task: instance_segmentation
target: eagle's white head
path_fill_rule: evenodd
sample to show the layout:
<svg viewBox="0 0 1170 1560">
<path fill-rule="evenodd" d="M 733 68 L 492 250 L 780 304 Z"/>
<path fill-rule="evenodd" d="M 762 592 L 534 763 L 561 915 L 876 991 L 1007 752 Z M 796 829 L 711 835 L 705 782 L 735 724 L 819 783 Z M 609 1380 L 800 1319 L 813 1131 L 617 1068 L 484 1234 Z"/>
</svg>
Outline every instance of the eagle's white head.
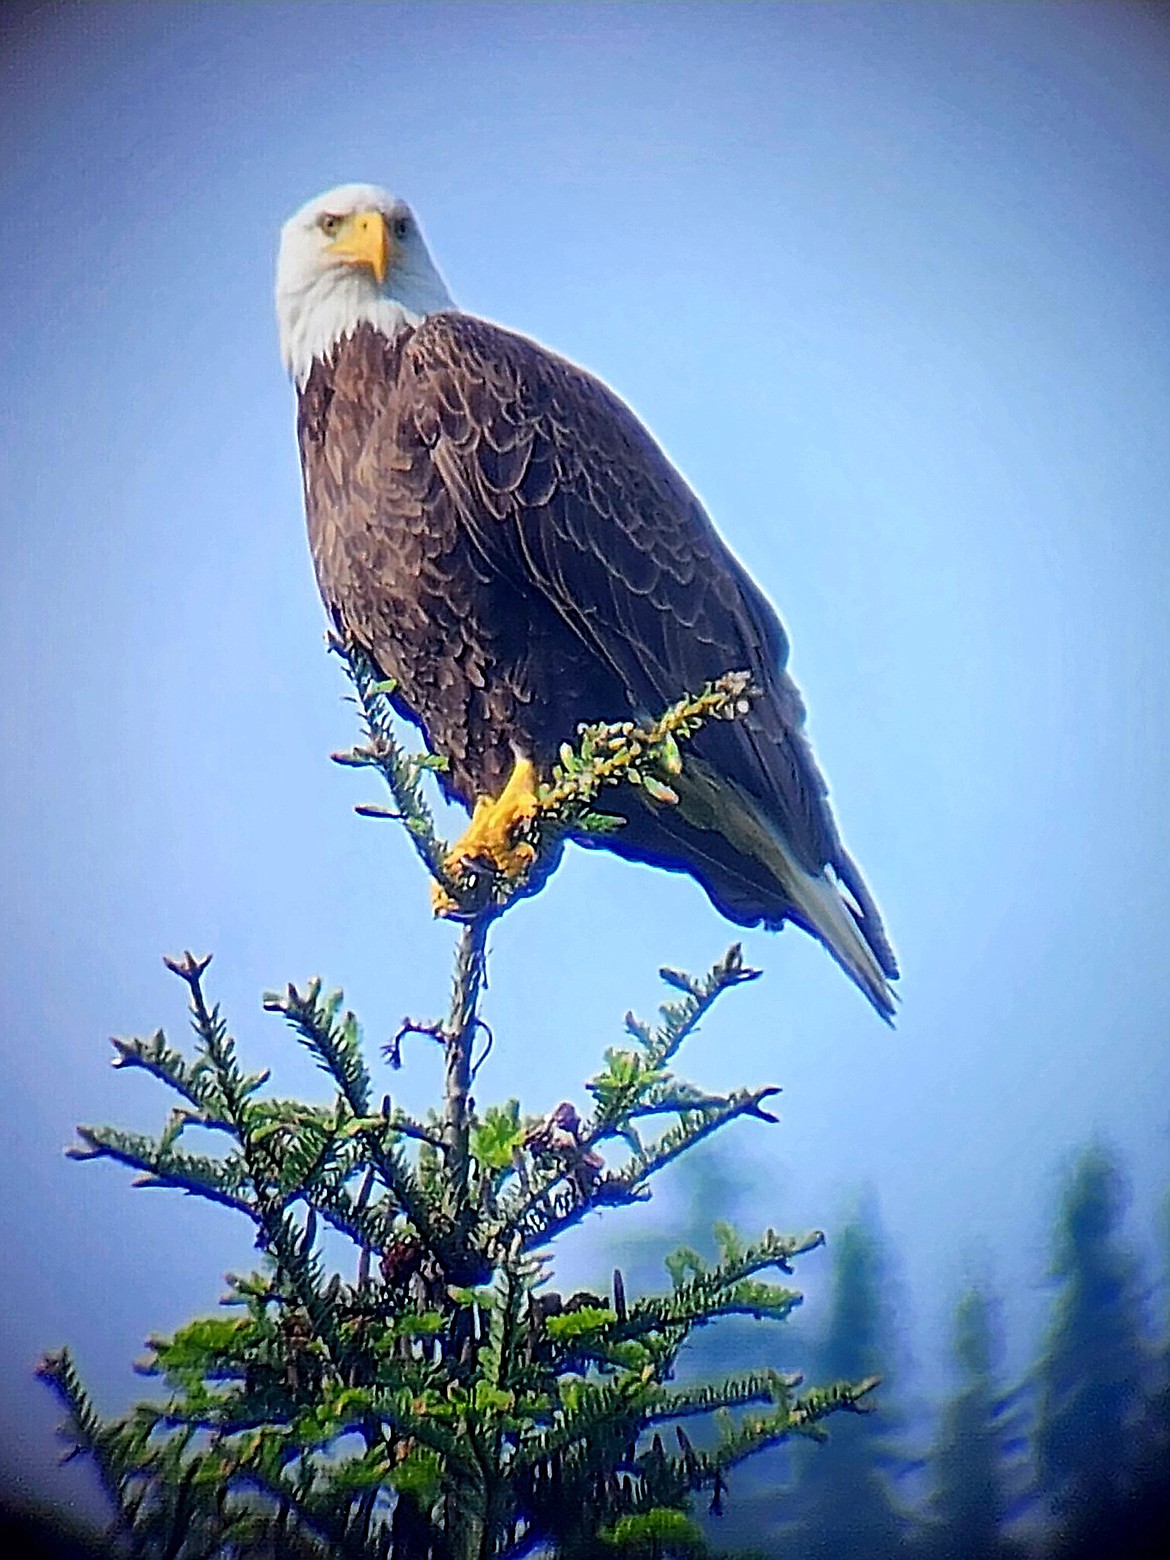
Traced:
<svg viewBox="0 0 1170 1560">
<path fill-rule="evenodd" d="M 314 359 L 328 357 L 339 340 L 351 334 L 359 323 L 368 321 L 390 336 L 431 313 L 455 307 L 408 205 L 374 185 L 352 184 L 337 187 L 309 201 L 283 225 L 276 276 L 276 305 L 283 362 L 300 387 L 307 381 Z"/>
</svg>

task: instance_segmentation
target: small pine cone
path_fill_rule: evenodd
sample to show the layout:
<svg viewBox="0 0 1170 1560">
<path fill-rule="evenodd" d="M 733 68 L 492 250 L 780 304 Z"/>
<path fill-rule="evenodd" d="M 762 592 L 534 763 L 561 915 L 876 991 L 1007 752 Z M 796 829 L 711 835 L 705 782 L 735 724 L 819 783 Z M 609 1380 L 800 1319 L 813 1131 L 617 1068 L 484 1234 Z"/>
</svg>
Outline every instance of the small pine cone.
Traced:
<svg viewBox="0 0 1170 1560">
<path fill-rule="evenodd" d="M 380 1261 L 380 1270 L 384 1281 L 391 1285 L 403 1285 L 419 1270 L 423 1254 L 417 1243 L 408 1239 L 397 1238 L 390 1241 L 382 1250 Z"/>
</svg>

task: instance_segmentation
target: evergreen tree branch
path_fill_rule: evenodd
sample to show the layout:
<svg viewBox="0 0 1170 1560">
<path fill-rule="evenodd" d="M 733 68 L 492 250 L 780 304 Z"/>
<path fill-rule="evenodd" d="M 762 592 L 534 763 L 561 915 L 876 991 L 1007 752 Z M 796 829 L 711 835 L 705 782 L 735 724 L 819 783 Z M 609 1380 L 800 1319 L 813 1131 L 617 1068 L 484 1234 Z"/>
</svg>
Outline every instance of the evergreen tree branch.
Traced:
<svg viewBox="0 0 1170 1560">
<path fill-rule="evenodd" d="M 779 1090 L 768 1088 L 738 1091 L 722 1098 L 714 1108 L 685 1112 L 678 1126 L 663 1134 L 655 1143 L 635 1154 L 628 1166 L 617 1172 L 582 1177 L 579 1168 L 596 1143 L 619 1135 L 638 1107 L 628 1104 L 622 1117 L 603 1126 L 596 1122 L 581 1134 L 575 1152 L 530 1180 L 518 1194 L 501 1200 L 499 1214 L 490 1227 L 489 1241 L 492 1246 L 505 1245 L 518 1234 L 522 1235 L 525 1252 L 546 1244 L 602 1206 L 621 1206 L 647 1197 L 646 1181 L 687 1150 L 734 1119 L 747 1115 L 772 1123 L 777 1119 L 762 1107 L 762 1102 Z"/>
<path fill-rule="evenodd" d="M 325 1547 L 319 1551 L 323 1560 L 335 1555 L 344 1556 L 346 1560 L 374 1560 L 374 1553 L 348 1535 L 345 1523 L 332 1508 L 333 1503 L 319 1496 L 315 1499 L 310 1491 L 298 1488 L 285 1479 L 243 1466 L 233 1471 L 230 1481 L 233 1487 L 251 1488 L 273 1501 L 279 1509 L 286 1508 L 294 1512 L 299 1522 L 322 1542 Z M 245 1545 L 238 1552 L 246 1555 L 249 1551 Z"/>
<path fill-rule="evenodd" d="M 459 887 L 451 879 L 446 868 L 447 847 L 437 834 L 433 818 L 422 791 L 422 776 L 446 766 L 444 760 L 431 755 L 407 756 L 397 737 L 393 722 L 395 682 L 382 679 L 364 649 L 352 641 L 330 640 L 330 649 L 340 657 L 352 684 L 366 737 L 365 745 L 333 755 L 334 761 L 346 767 L 368 767 L 376 769 L 386 783 L 395 807 L 390 813 L 366 804 L 357 810 L 368 816 L 390 816 L 402 822 L 427 872 L 454 898 L 459 899 Z"/>
<path fill-rule="evenodd" d="M 66 1420 L 59 1433 L 69 1444 L 63 1460 L 68 1461 L 84 1453 L 90 1457 L 115 1510 L 122 1511 L 124 1462 L 119 1453 L 118 1438 L 101 1419 L 79 1377 L 68 1349 L 46 1353 L 37 1365 L 37 1375 L 50 1386 L 66 1412 Z"/>
<path fill-rule="evenodd" d="M 733 1120 L 746 1115 L 774 1124 L 778 1118 L 762 1108 L 762 1101 L 780 1092 L 778 1088 L 770 1086 L 753 1090 L 736 1091 L 726 1097 L 723 1103 L 712 1109 L 685 1113 L 676 1127 L 665 1133 L 648 1149 L 635 1156 L 627 1168 L 617 1173 L 615 1179 L 636 1193 L 647 1179 L 699 1142 Z"/>
<path fill-rule="evenodd" d="M 325 1181 L 314 1188 L 311 1206 L 317 1210 L 333 1228 L 344 1234 L 365 1252 L 380 1250 L 390 1235 L 396 1205 L 381 1202 L 370 1204 L 352 1196 L 344 1186 Z"/>
<path fill-rule="evenodd" d="M 160 1142 L 140 1134 L 104 1127 L 78 1126 L 77 1131 L 85 1146 L 70 1146 L 66 1151 L 67 1156 L 76 1160 L 107 1158 L 140 1172 L 135 1184 L 142 1186 L 169 1186 L 240 1212 L 259 1223 L 257 1210 L 242 1192 L 248 1181 L 246 1166 L 239 1156 L 216 1157 L 194 1155 L 165 1149 Z"/>
<path fill-rule="evenodd" d="M 568 834 L 609 832 L 621 821 L 592 810 L 602 789 L 624 783 L 642 787 L 658 805 L 676 805 L 679 798 L 667 781 L 683 768 L 679 746 L 711 720 L 733 720 L 743 718 L 758 692 L 746 671 L 730 671 L 692 695 L 685 695 L 646 727 L 631 722 L 586 724 L 580 728 L 578 747 L 563 743 L 549 782 L 538 787 L 536 811 L 524 835 L 538 858 Z M 366 744 L 333 755 L 335 762 L 350 767 L 375 767 L 392 795 L 393 807 L 362 803 L 356 810 L 366 816 L 391 818 L 402 823 L 427 870 L 447 896 L 455 919 L 472 918 L 486 908 L 502 909 L 524 889 L 526 879 L 507 878 L 486 861 L 462 864 L 457 877 L 450 870 L 448 848 L 438 836 L 421 788 L 422 775 L 446 768 L 446 760 L 437 754 L 407 755 L 393 730 L 395 682 L 381 679 L 366 650 L 352 640 L 332 639 L 330 648 L 341 657 L 352 683 L 366 735 Z"/>
<path fill-rule="evenodd" d="M 240 1144 L 243 1159 L 252 1186 L 255 1212 L 281 1270 L 286 1274 L 335 1366 L 342 1366 L 347 1351 L 336 1329 L 330 1301 L 323 1292 L 321 1259 L 305 1243 L 285 1211 L 285 1198 L 279 1189 L 279 1173 L 271 1152 L 256 1138 L 257 1113 L 252 1097 L 267 1075 L 243 1075 L 236 1060 L 235 1046 L 217 1007 L 209 1008 L 203 995 L 202 978 L 211 957 L 200 960 L 187 952 L 180 958 L 163 960 L 188 986 L 193 1026 L 213 1069 L 224 1104 L 226 1116 Z"/>
<path fill-rule="evenodd" d="M 116 1068 L 139 1068 L 158 1078 L 185 1098 L 193 1106 L 200 1125 L 226 1129 L 230 1126 L 223 1112 L 222 1102 L 205 1060 L 198 1060 L 191 1065 L 182 1054 L 167 1044 L 163 1029 L 159 1029 L 148 1039 L 134 1038 L 126 1040 L 115 1038 L 111 1041 L 118 1053 L 113 1064 Z"/>
<path fill-rule="evenodd" d="M 662 967 L 659 972 L 663 981 L 684 993 L 682 1001 L 663 1004 L 660 1008 L 662 1022 L 646 1036 L 647 1059 L 657 1068 L 672 1058 L 724 992 L 760 978 L 762 971 L 743 965 L 741 943 L 731 945 L 721 959 L 717 960 L 705 976 L 698 979 L 671 967 Z M 627 1015 L 627 1027 L 640 1038 L 645 1028 L 631 1015 Z"/>
<path fill-rule="evenodd" d="M 637 1464 L 643 1485 L 630 1502 L 631 1509 L 645 1511 L 657 1506 L 678 1504 L 685 1492 L 713 1485 L 717 1502 L 725 1486 L 724 1477 L 729 1470 L 760 1451 L 800 1435 L 823 1440 L 822 1421 L 835 1412 L 868 1413 L 868 1406 L 861 1401 L 879 1384 L 876 1376 L 855 1384 L 839 1384 L 794 1398 L 791 1389 L 800 1378 L 776 1376 L 769 1395 L 774 1406 L 768 1413 L 746 1413 L 737 1425 L 721 1403 L 712 1407 L 720 1426 L 719 1442 L 712 1450 L 697 1450 L 679 1426 L 675 1429 L 682 1455 L 668 1457 L 657 1435 L 649 1449 L 639 1454 Z"/>
<path fill-rule="evenodd" d="M 348 1353 L 346 1344 L 338 1328 L 334 1305 L 336 1290 L 325 1284 L 323 1265 L 319 1256 L 308 1244 L 281 1208 L 266 1202 L 260 1204 L 261 1218 L 268 1246 L 310 1321 L 315 1335 L 322 1343 L 335 1369 L 343 1371 Z"/>
<path fill-rule="evenodd" d="M 765 1447 L 776 1444 L 795 1433 L 822 1437 L 821 1421 L 838 1411 L 864 1413 L 870 1410 L 862 1400 L 880 1383 L 880 1377 L 873 1376 L 855 1384 L 839 1383 L 827 1388 L 816 1389 L 790 1402 L 781 1402 L 771 1414 L 747 1417 L 739 1426 L 726 1431 L 717 1450 L 707 1459 L 712 1471 L 724 1472 Z"/>
<path fill-rule="evenodd" d="M 282 1014 L 336 1084 L 355 1122 L 370 1123 L 372 1085 L 360 1051 L 360 1029 L 351 1012 L 337 1019 L 343 993 L 338 991 L 323 997 L 321 980 L 313 978 L 303 992 L 290 983 L 283 994 L 265 993 L 265 1010 Z M 393 1142 L 403 1127 L 383 1105 L 383 1115 L 377 1122 L 360 1130 L 361 1141 L 386 1189 L 412 1225 L 425 1247 L 447 1264 L 451 1262 L 450 1244 L 435 1225 L 414 1174 Z M 409 1135 L 433 1142 L 433 1135 L 406 1117 Z"/>
<path fill-rule="evenodd" d="M 652 1378 L 630 1373 L 612 1381 L 571 1381 L 561 1393 L 561 1399 L 548 1428 L 537 1427 L 526 1437 L 515 1455 L 518 1467 L 531 1467 L 551 1459 L 561 1459 L 572 1452 L 587 1453 L 592 1438 L 603 1430 L 612 1435 L 615 1425 L 634 1428 L 653 1404 L 658 1388 Z"/>
<path fill-rule="evenodd" d="M 774 1123 L 777 1118 L 762 1105 L 778 1089 L 740 1090 L 724 1096 L 706 1094 L 663 1070 L 722 992 L 758 977 L 759 972 L 743 965 L 741 946 L 735 943 L 704 977 L 696 978 L 668 968 L 659 972 L 668 983 L 684 992 L 683 1001 L 662 1004 L 662 1023 L 654 1029 L 627 1013 L 626 1028 L 639 1043 L 639 1051 L 607 1051 L 607 1069 L 588 1083 L 598 1102 L 593 1118 L 572 1132 L 570 1144 L 559 1140 L 553 1153 L 539 1157 L 518 1190 L 502 1197 L 487 1230 L 486 1246 L 506 1245 L 519 1230 L 524 1233 L 526 1250 L 548 1242 L 599 1207 L 619 1205 L 644 1198 L 648 1179 L 695 1143 L 742 1114 Z M 637 1146 L 631 1164 L 619 1172 L 601 1175 L 596 1146 L 622 1136 Z M 635 1119 L 666 1113 L 679 1113 L 679 1125 L 646 1149 L 632 1126 Z"/>
<path fill-rule="evenodd" d="M 322 980 L 315 976 L 301 993 L 291 982 L 284 993 L 266 992 L 263 999 L 264 1010 L 282 1015 L 325 1073 L 333 1079 L 354 1117 L 365 1117 L 371 1114 L 371 1080 L 362 1055 L 360 1027 L 352 1011 L 339 1012 L 345 996 L 340 988 L 322 996 Z"/>
<path fill-rule="evenodd" d="M 563 1170 L 548 1179 L 486 1227 L 485 1245 L 492 1253 L 507 1250 L 518 1235 L 522 1238 L 522 1250 L 527 1253 L 549 1244 L 560 1235 L 580 1222 L 590 1213 L 647 1199 L 648 1193 L 632 1189 L 618 1175 L 604 1175 L 592 1182 L 586 1191 Z"/>
<path fill-rule="evenodd" d="M 720 1382 L 673 1390 L 662 1389 L 646 1416 L 650 1423 L 679 1418 L 712 1414 L 721 1409 L 747 1405 L 758 1402 L 775 1403 L 802 1379 L 796 1374 L 783 1374 L 770 1369 L 722 1378 Z"/>
</svg>

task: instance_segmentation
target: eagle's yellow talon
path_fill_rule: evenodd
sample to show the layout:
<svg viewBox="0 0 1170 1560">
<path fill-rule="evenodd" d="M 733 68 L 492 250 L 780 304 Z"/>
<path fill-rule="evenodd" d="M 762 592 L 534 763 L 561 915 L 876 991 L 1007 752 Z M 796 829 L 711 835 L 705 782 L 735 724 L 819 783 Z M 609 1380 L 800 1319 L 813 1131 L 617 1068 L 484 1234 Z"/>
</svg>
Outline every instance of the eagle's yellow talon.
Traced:
<svg viewBox="0 0 1170 1560">
<path fill-rule="evenodd" d="M 536 850 L 530 842 L 512 840 L 516 829 L 533 818 L 538 810 L 535 767 L 529 759 L 518 759 L 501 795 L 496 800 L 483 796 L 476 800 L 470 825 L 445 858 L 445 866 L 451 877 L 457 877 L 465 863 L 480 858 L 489 860 L 501 876 L 514 879 L 522 876 L 535 860 Z M 458 909 L 458 904 L 441 884 L 433 882 L 431 886 L 432 911 L 436 915 L 447 915 Z"/>
</svg>

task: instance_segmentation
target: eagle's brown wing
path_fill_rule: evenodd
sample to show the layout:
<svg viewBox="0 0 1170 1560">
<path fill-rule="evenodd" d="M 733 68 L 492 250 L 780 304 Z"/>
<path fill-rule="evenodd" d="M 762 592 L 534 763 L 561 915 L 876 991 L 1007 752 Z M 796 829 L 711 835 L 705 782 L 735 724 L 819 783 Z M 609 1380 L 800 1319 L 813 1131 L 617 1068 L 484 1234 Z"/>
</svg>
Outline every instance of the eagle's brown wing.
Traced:
<svg viewBox="0 0 1170 1560">
<path fill-rule="evenodd" d="M 704 728 L 694 749 L 713 770 L 755 799 L 802 868 L 816 876 L 829 867 L 853 898 L 850 913 L 886 977 L 898 972 L 875 905 L 841 842 L 827 800 L 826 787 L 803 731 L 804 704 L 785 668 L 788 647 L 784 631 L 769 603 L 721 540 L 699 502 L 628 407 L 595 378 L 522 337 L 474 317 L 455 313 L 432 316 L 417 329 L 404 348 L 399 378 L 400 416 L 411 421 L 443 484 L 442 503 L 451 503 L 488 569 L 512 581 L 519 593 L 538 591 L 577 638 L 620 680 L 632 711 L 654 713 L 728 670 L 748 669 L 762 692 L 746 720 Z"/>
</svg>

